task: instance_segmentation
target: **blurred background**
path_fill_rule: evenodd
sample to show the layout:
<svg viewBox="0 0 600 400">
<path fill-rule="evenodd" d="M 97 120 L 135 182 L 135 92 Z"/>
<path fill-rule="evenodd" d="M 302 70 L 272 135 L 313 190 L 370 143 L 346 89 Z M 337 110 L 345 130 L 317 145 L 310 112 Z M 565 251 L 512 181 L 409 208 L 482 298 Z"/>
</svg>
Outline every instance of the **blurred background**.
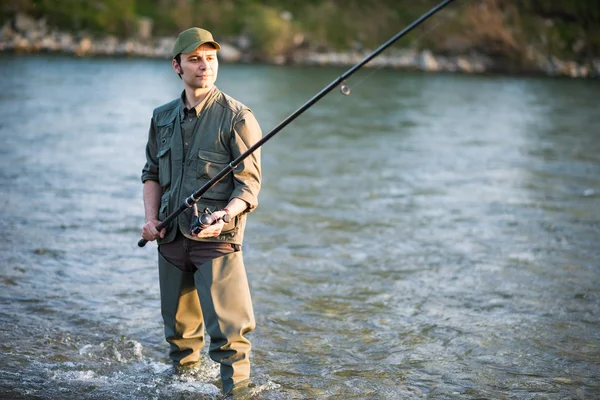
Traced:
<svg viewBox="0 0 600 400">
<path fill-rule="evenodd" d="M 0 50 L 66 52 L 79 54 L 138 55 L 169 57 L 171 39 L 189 26 L 200 26 L 213 31 L 217 39 L 228 44 L 222 57 L 232 61 L 264 61 L 276 63 L 354 64 L 359 56 L 375 48 L 437 3 L 433 0 L 419 1 L 361 1 L 313 0 L 309 1 L 203 0 L 1 0 L 0 5 L 0 20 L 4 24 L 0 36 Z M 517 1 L 513 0 L 477 0 L 473 1 L 458 1 L 447 11 L 437 16 L 437 21 L 419 28 L 419 32 L 401 40 L 393 57 L 377 61 L 395 67 L 472 72 L 494 71 L 529 72 L 584 77 L 600 75 L 600 0 Z"/>
<path fill-rule="evenodd" d="M 243 251 L 258 324 L 252 339 L 253 386 L 241 399 L 600 399 L 600 127 L 598 64 L 600 6 L 597 1 L 457 1 L 445 8 L 349 79 L 350 97 L 332 91 L 262 147 L 263 183 L 257 210 L 249 216 Z M 265 134 L 370 51 L 435 5 L 433 1 L 133 1 L 0 1 L 0 325 L 0 399 L 219 399 L 219 369 L 206 355 L 197 370 L 172 376 L 160 312 L 156 245 L 136 246 L 144 219 L 140 176 L 152 110 L 180 95 L 182 86 L 169 61 L 176 33 L 192 24 L 210 28 L 222 46 L 217 87 L 252 108 Z"/>
</svg>

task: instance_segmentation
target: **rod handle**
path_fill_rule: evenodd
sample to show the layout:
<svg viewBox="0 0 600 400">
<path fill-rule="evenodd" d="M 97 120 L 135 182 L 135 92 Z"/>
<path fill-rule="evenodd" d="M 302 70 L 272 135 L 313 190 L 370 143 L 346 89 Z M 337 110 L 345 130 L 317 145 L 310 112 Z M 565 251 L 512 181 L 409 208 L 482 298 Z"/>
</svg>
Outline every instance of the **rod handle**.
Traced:
<svg viewBox="0 0 600 400">
<path fill-rule="evenodd" d="M 138 246 L 140 247 L 144 247 L 147 243 L 148 241 L 142 238 L 138 242 Z"/>
</svg>

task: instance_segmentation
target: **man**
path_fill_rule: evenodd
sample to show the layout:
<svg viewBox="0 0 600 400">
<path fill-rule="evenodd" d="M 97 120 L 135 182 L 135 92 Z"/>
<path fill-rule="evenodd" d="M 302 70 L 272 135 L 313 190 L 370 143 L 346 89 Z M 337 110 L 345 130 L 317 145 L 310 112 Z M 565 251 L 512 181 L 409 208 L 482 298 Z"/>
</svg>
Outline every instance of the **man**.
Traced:
<svg viewBox="0 0 600 400">
<path fill-rule="evenodd" d="M 241 382 L 249 378 L 251 344 L 245 336 L 256 327 L 241 249 L 247 214 L 256 208 L 261 176 L 259 150 L 251 154 L 229 174 L 202 196 L 197 205 L 200 212 L 208 208 L 211 212 L 211 225 L 194 235 L 190 229 L 194 209 L 185 210 L 167 227 L 159 232 L 155 227 L 189 196 L 260 139 L 262 134 L 254 115 L 247 107 L 220 91 L 215 85 L 218 69 L 217 52 L 221 47 L 207 30 L 192 28 L 181 33 L 174 44 L 172 67 L 182 80 L 184 88 L 181 97 L 154 110 L 146 150 L 146 162 L 141 177 L 144 187 L 145 224 L 142 229 L 142 237 L 149 241 L 158 240 L 158 257 L 162 315 L 164 323 L 166 340 L 170 343 L 170 356 L 176 369 L 199 362 L 205 328 L 210 337 L 209 357 L 221 364 L 222 391 L 228 393 Z"/>
</svg>

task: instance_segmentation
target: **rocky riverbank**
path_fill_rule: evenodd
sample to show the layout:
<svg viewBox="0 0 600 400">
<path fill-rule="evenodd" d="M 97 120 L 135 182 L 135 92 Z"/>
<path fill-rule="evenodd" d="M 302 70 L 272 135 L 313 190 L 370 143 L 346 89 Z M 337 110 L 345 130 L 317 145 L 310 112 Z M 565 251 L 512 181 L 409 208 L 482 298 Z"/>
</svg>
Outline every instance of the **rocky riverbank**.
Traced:
<svg viewBox="0 0 600 400">
<path fill-rule="evenodd" d="M 24 14 L 17 14 L 14 20 L 5 22 L 0 31 L 0 52 L 27 53 L 64 53 L 82 57 L 89 56 L 100 56 L 170 58 L 174 37 L 154 38 L 142 32 L 137 38 L 121 39 L 112 36 L 100 37 L 58 31 L 47 26 L 45 19 L 35 20 Z M 600 58 L 584 65 L 568 60 L 561 60 L 551 56 L 538 56 L 535 65 L 522 70 L 507 70 L 502 64 L 483 54 L 469 51 L 465 54 L 449 56 L 435 54 L 427 49 L 402 49 L 392 48 L 372 60 L 367 66 L 438 72 L 438 71 L 468 73 L 508 72 L 515 73 L 522 72 L 555 76 L 564 76 L 576 78 L 600 78 Z M 357 63 L 371 52 L 367 50 L 350 52 L 318 52 L 302 47 L 290 54 L 270 57 L 264 57 L 253 53 L 250 49 L 248 38 L 239 37 L 228 40 L 219 40 L 221 44 L 220 59 L 225 62 L 264 62 L 278 64 L 351 66 Z"/>
</svg>

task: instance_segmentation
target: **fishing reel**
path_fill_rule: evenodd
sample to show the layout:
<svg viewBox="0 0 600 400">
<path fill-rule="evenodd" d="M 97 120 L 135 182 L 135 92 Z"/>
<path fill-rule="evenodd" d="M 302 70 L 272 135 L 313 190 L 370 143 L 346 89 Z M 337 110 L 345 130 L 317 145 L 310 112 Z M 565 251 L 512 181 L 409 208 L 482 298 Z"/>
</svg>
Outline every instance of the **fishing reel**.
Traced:
<svg viewBox="0 0 600 400">
<path fill-rule="evenodd" d="M 204 208 L 202 215 L 198 216 L 198 209 L 195 203 L 193 206 L 194 212 L 191 223 L 190 232 L 194 236 L 198 234 L 202 230 L 219 221 L 219 220 L 223 220 L 226 224 L 230 222 L 230 215 L 227 213 L 213 222 L 211 216 L 213 212 L 208 208 Z"/>
</svg>

